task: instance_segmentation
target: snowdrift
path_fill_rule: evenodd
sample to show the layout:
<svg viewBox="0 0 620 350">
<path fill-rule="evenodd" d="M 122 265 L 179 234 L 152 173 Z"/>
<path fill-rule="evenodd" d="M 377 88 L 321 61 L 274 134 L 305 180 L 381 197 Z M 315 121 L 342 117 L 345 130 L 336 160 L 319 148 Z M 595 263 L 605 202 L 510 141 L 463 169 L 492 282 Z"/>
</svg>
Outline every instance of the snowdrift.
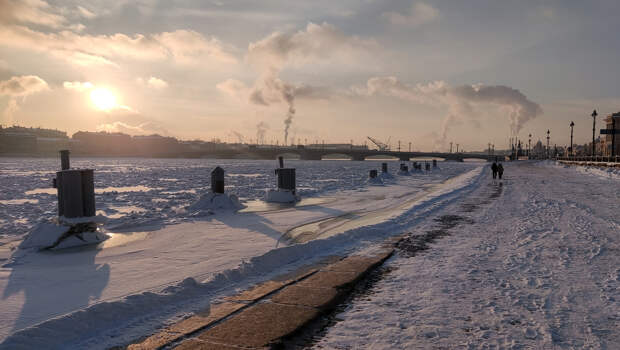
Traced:
<svg viewBox="0 0 620 350">
<path fill-rule="evenodd" d="M 237 196 L 233 195 L 224 194 L 209 192 L 201 197 L 197 202 L 191 205 L 186 208 L 187 212 L 190 216 L 199 216 L 210 215 L 217 211 L 236 211 L 245 207 L 239 200 Z"/>
</svg>

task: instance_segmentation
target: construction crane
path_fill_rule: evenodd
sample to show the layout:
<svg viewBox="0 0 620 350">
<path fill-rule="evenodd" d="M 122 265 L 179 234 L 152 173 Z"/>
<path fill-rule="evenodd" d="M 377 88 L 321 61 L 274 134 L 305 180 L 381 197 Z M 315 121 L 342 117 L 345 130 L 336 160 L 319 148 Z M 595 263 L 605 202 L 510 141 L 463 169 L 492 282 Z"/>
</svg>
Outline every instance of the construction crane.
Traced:
<svg viewBox="0 0 620 350">
<path fill-rule="evenodd" d="M 379 151 L 388 151 L 390 150 L 389 143 L 390 139 L 389 137 L 387 143 L 384 143 L 369 136 L 366 137 L 374 144 L 378 147 Z"/>
</svg>

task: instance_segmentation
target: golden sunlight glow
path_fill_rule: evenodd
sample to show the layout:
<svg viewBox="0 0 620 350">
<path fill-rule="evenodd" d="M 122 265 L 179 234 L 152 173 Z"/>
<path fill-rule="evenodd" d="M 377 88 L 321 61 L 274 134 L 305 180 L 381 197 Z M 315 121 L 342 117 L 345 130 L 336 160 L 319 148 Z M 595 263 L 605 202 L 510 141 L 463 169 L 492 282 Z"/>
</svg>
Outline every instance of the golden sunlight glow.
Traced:
<svg viewBox="0 0 620 350">
<path fill-rule="evenodd" d="M 90 93 L 90 97 L 95 107 L 101 110 L 108 110 L 112 109 L 117 106 L 116 97 L 108 89 L 102 88 L 96 88 Z"/>
</svg>

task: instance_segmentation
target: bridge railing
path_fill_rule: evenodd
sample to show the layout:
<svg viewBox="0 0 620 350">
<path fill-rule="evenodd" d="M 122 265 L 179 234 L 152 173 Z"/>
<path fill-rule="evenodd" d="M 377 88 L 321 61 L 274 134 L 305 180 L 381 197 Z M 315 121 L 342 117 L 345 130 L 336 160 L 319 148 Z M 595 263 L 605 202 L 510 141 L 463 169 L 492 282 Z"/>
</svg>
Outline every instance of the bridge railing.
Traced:
<svg viewBox="0 0 620 350">
<path fill-rule="evenodd" d="M 562 161 L 576 162 L 580 162 L 603 163 L 620 163 L 620 156 L 570 156 L 566 157 L 560 157 L 556 159 Z"/>
</svg>

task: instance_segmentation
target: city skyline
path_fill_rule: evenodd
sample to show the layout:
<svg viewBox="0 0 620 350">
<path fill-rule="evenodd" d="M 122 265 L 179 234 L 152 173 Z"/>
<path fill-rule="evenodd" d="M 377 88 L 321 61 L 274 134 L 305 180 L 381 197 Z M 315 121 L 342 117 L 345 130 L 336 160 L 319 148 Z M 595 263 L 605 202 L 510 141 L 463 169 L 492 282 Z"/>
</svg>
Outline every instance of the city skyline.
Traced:
<svg viewBox="0 0 620 350">
<path fill-rule="evenodd" d="M 55 128 L 69 131 L 116 131 L 131 134 L 161 134 L 184 139 L 261 140 L 318 140 L 363 143 L 367 136 L 413 144 L 415 149 L 446 151 L 451 141 L 466 149 L 486 149 L 489 142 L 502 149 L 512 135 L 524 140 L 532 133 L 532 142 L 545 139 L 548 128 L 554 144 L 568 145 L 571 120 L 575 122 L 575 144 L 591 141 L 592 109 L 598 110 L 597 130 L 605 116 L 620 110 L 619 77 L 613 68 L 620 55 L 619 48 L 610 45 L 619 26 L 614 19 L 620 7 L 615 1 L 596 1 L 585 4 L 575 1 L 526 1 L 511 5 L 478 0 L 466 5 L 440 1 L 359 1 L 296 3 L 278 1 L 225 3 L 189 1 L 167 2 L 120 2 L 105 6 L 93 1 L 0 1 L 0 123 Z"/>
</svg>

